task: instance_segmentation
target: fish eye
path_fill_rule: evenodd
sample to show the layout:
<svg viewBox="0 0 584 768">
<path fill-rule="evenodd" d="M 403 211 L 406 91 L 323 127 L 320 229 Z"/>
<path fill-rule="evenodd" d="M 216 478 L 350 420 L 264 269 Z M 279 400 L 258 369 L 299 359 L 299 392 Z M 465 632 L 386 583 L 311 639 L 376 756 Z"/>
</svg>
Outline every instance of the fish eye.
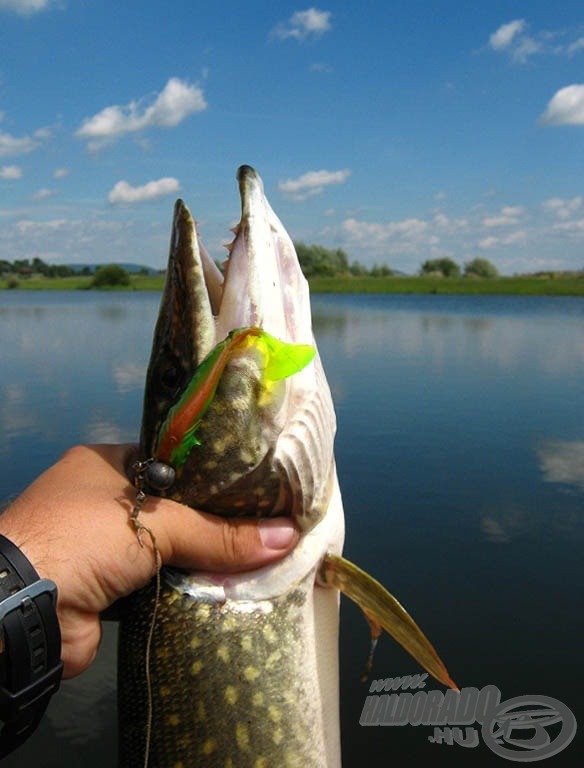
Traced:
<svg viewBox="0 0 584 768">
<path fill-rule="evenodd" d="M 180 385 L 182 378 L 181 371 L 177 365 L 173 364 L 167 364 L 158 371 L 158 375 L 157 377 L 161 386 L 168 391 L 175 391 Z"/>
</svg>

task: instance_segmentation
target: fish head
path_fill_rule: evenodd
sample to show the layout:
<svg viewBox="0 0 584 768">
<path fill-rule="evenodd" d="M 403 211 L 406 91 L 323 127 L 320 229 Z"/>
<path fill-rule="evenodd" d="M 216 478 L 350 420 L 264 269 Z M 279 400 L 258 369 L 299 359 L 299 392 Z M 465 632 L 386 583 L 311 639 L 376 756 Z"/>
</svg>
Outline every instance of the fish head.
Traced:
<svg viewBox="0 0 584 768">
<path fill-rule="evenodd" d="M 175 205 L 167 273 L 146 381 L 140 448 L 144 458 L 157 460 L 162 432 L 168 433 L 174 414 L 185 406 L 202 381 L 208 386 L 211 368 L 216 379 L 211 392 L 191 429 L 193 444 L 174 467 L 174 483 L 160 493 L 192 507 L 227 516 L 260 516 L 291 515 L 304 530 L 313 527 L 325 513 L 334 475 L 333 444 L 336 425 L 332 400 L 313 337 L 309 291 L 290 237 L 267 201 L 260 176 L 249 166 L 240 166 L 237 175 L 241 200 L 241 219 L 236 227 L 223 274 L 200 242 L 195 221 L 181 199 Z M 261 344 L 232 344 L 238 329 L 254 329 L 252 335 L 260 331 L 290 349 L 311 346 L 316 350 L 312 360 L 290 376 L 266 378 L 266 352 Z M 227 344 L 231 352 L 220 357 Z M 221 358 L 220 370 L 212 367 Z"/>
</svg>

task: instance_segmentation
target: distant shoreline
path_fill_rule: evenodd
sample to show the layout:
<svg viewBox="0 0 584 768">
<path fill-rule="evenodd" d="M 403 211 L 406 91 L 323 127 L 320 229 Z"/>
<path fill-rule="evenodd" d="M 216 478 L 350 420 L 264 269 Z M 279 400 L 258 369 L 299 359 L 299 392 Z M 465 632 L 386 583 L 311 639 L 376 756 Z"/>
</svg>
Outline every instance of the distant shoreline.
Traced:
<svg viewBox="0 0 584 768">
<path fill-rule="evenodd" d="M 547 274 L 543 276 L 532 276 L 485 278 L 453 278 L 396 276 L 388 277 L 351 277 L 311 278 L 309 282 L 312 293 L 429 294 L 452 295 L 543 295 L 584 296 L 584 274 L 571 276 Z M 92 277 L 80 276 L 61 278 L 34 277 L 19 279 L 17 286 L 9 287 L 7 279 L 0 279 L 0 290 L 97 290 L 91 288 Z M 165 279 L 163 275 L 132 275 L 130 286 L 101 289 L 98 290 L 132 291 L 162 291 Z"/>
<path fill-rule="evenodd" d="M 446 278 L 421 276 L 409 277 L 392 277 L 318 278 L 309 280 L 311 291 L 315 293 L 364 293 L 387 294 L 490 295 L 559 295 L 584 296 L 584 274 L 580 276 L 534 276 L 483 278 Z"/>
</svg>

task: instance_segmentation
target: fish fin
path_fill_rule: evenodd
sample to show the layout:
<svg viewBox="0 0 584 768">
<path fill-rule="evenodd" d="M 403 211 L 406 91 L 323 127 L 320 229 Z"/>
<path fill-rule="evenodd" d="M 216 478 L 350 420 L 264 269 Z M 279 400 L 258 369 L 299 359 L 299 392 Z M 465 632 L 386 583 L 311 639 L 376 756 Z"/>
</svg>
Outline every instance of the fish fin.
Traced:
<svg viewBox="0 0 584 768">
<path fill-rule="evenodd" d="M 324 585 L 338 589 L 358 604 L 364 613 L 370 627 L 372 644 L 365 671 L 370 672 L 376 643 L 382 628 L 386 630 L 425 670 L 441 683 L 458 691 L 458 689 L 431 643 L 402 605 L 379 582 L 352 563 L 337 555 L 329 554 L 325 558 L 319 572 L 319 578 Z"/>
<path fill-rule="evenodd" d="M 374 656 L 378 641 L 382 633 L 383 629 L 377 620 L 369 614 L 366 610 L 362 609 L 363 614 L 369 626 L 370 630 L 371 641 L 369 653 L 366 662 L 365 667 L 361 676 L 361 681 L 365 682 L 369 679 L 372 669 Z"/>
<path fill-rule="evenodd" d="M 315 355 L 315 348 L 310 345 L 290 343 L 281 341 L 270 334 L 262 330 L 259 338 L 263 342 L 266 354 L 264 374 L 265 378 L 270 381 L 278 381 L 288 377 L 298 372 L 307 366 L 313 359 Z"/>
</svg>

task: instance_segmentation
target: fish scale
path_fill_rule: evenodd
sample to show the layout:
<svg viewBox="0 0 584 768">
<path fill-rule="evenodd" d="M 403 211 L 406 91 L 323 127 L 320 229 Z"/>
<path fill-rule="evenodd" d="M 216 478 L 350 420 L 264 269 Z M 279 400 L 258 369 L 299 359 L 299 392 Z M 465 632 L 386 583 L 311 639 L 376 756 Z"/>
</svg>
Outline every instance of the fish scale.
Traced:
<svg viewBox="0 0 584 768">
<path fill-rule="evenodd" d="M 314 633 L 311 616 L 314 575 L 312 571 L 293 591 L 274 600 L 258 602 L 251 610 L 249 605 L 229 600 L 222 604 L 206 603 L 183 597 L 167 586 L 163 588 L 153 641 L 152 707 L 153 721 L 161 731 L 153 741 L 149 764 L 156 766 L 224 766 L 230 764 L 242 768 L 297 766 L 323 766 L 322 714 L 315 704 L 315 661 L 311 647 L 304 641 Z M 130 618 L 125 621 L 123 643 L 133 650 L 120 667 L 118 686 L 123 690 L 134 692 L 131 710 L 123 710 L 119 719 L 122 738 L 121 765 L 142 768 L 148 701 L 143 694 L 145 646 L 153 594 L 151 588 L 140 595 Z"/>
</svg>

